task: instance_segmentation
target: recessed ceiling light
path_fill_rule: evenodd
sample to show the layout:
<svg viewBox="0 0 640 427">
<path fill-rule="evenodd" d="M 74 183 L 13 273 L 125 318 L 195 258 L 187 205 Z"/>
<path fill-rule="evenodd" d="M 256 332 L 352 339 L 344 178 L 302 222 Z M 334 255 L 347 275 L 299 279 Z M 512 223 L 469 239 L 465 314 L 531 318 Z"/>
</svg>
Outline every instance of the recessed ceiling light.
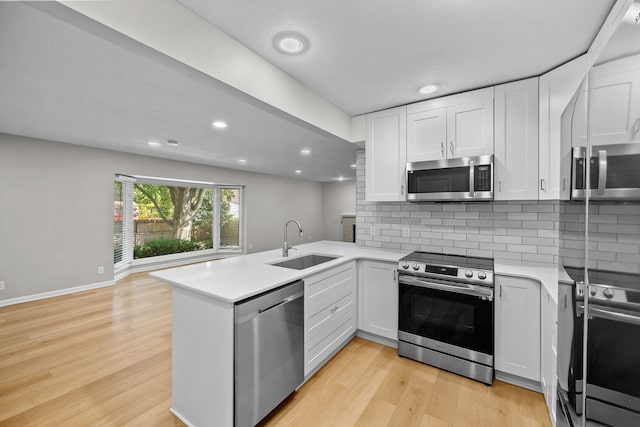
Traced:
<svg viewBox="0 0 640 427">
<path fill-rule="evenodd" d="M 302 170 L 298 169 L 294 171 L 296 172 L 294 173 L 298 174 L 302 174 Z"/>
<path fill-rule="evenodd" d="M 238 163 L 242 164 L 246 164 L 247 162 L 247 160 L 245 159 L 238 159 Z"/>
<path fill-rule="evenodd" d="M 148 144 L 150 146 L 157 147 L 161 145 L 159 142 L 155 141 L 149 141 Z"/>
<path fill-rule="evenodd" d="M 294 32 L 284 32 L 276 35 L 273 40 L 273 43 L 276 49 L 282 53 L 289 55 L 298 55 L 309 49 L 309 42 L 302 34 Z"/>
<path fill-rule="evenodd" d="M 311 150 L 309 149 L 302 149 L 300 152 L 302 155 L 307 156 L 311 154 Z"/>
<path fill-rule="evenodd" d="M 357 164 L 353 163 L 355 164 L 351 164 L 350 167 L 355 169 L 356 167 L 357 169 Z"/>
<path fill-rule="evenodd" d="M 417 90 L 422 94 L 428 94 L 433 93 L 440 89 L 441 85 L 437 83 L 433 83 L 435 84 L 430 84 L 422 86 Z"/>
<path fill-rule="evenodd" d="M 222 121 L 214 121 L 212 124 L 215 128 L 222 129 L 226 128 L 228 124 Z"/>
<path fill-rule="evenodd" d="M 179 145 L 178 141 L 174 139 L 168 139 L 167 142 L 168 145 L 173 146 L 174 146 L 174 147 Z"/>
</svg>

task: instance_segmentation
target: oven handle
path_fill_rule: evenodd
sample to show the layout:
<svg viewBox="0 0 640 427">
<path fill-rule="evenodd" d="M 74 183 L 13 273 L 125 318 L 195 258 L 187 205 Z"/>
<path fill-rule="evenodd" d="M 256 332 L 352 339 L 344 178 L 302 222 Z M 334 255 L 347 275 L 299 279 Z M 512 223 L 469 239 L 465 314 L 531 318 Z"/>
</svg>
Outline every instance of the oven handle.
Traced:
<svg viewBox="0 0 640 427">
<path fill-rule="evenodd" d="M 437 283 L 430 281 L 426 281 L 416 277 L 403 274 L 399 274 L 399 283 L 431 289 L 447 291 L 467 295 L 480 297 L 486 300 L 493 301 L 493 290 L 488 288 L 464 284 L 449 284 Z"/>
<path fill-rule="evenodd" d="M 602 307 L 591 304 L 589 307 L 589 318 L 596 317 L 610 320 L 619 321 L 625 323 L 636 325 L 640 326 L 640 317 L 634 313 L 624 310 L 620 310 L 612 311 Z"/>
</svg>

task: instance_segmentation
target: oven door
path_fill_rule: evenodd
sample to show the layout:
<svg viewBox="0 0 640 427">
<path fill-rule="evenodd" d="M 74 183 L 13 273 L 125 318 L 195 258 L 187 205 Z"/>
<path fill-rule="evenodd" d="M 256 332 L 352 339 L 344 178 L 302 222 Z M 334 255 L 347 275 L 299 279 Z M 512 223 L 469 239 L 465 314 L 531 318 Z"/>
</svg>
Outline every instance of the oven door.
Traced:
<svg viewBox="0 0 640 427">
<path fill-rule="evenodd" d="M 640 312 L 592 303 L 589 305 L 587 350 L 586 413 L 587 419 L 609 424 L 613 421 L 615 426 L 622 427 L 640 425 L 640 339 Z"/>
<path fill-rule="evenodd" d="M 481 286 L 469 285 L 405 275 L 399 275 L 399 339 L 418 345 L 493 367 L 494 335 L 493 289 Z"/>
</svg>

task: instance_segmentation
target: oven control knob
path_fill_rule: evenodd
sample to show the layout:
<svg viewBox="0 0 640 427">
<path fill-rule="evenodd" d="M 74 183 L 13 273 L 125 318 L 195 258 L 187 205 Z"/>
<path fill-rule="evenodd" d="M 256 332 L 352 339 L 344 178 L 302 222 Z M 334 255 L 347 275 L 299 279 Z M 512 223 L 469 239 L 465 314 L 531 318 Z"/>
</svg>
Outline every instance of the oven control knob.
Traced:
<svg viewBox="0 0 640 427">
<path fill-rule="evenodd" d="M 594 296 L 595 297 L 597 293 L 597 288 L 593 286 L 590 286 L 589 289 L 591 296 Z"/>
<path fill-rule="evenodd" d="M 413 264 L 413 270 L 417 270 L 415 271 L 419 270 L 420 266 L 419 264 Z"/>
<path fill-rule="evenodd" d="M 606 288 L 603 293 L 606 298 L 610 299 L 614 297 L 615 292 L 613 289 L 607 288 Z"/>
<path fill-rule="evenodd" d="M 402 266 L 404 269 L 408 269 L 409 267 L 409 263 L 406 262 L 402 264 Z"/>
<path fill-rule="evenodd" d="M 486 272 L 480 271 L 482 272 L 478 272 L 478 277 L 481 281 L 482 280 L 486 279 L 487 275 Z"/>
<path fill-rule="evenodd" d="M 473 272 L 469 270 L 466 270 L 464 274 L 465 274 L 465 277 L 470 278 L 472 278 L 473 274 Z"/>
</svg>

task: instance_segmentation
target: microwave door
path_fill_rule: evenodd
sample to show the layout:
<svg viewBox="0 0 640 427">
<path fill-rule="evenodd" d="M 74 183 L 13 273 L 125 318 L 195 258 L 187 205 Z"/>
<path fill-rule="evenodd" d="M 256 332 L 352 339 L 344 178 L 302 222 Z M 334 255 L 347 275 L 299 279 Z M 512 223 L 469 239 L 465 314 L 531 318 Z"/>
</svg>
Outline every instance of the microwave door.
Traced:
<svg viewBox="0 0 640 427">
<path fill-rule="evenodd" d="M 594 193 L 594 199 L 605 200 L 640 200 L 640 144 L 620 144 L 614 145 L 593 147 L 592 158 L 597 158 L 597 189 Z"/>
</svg>

